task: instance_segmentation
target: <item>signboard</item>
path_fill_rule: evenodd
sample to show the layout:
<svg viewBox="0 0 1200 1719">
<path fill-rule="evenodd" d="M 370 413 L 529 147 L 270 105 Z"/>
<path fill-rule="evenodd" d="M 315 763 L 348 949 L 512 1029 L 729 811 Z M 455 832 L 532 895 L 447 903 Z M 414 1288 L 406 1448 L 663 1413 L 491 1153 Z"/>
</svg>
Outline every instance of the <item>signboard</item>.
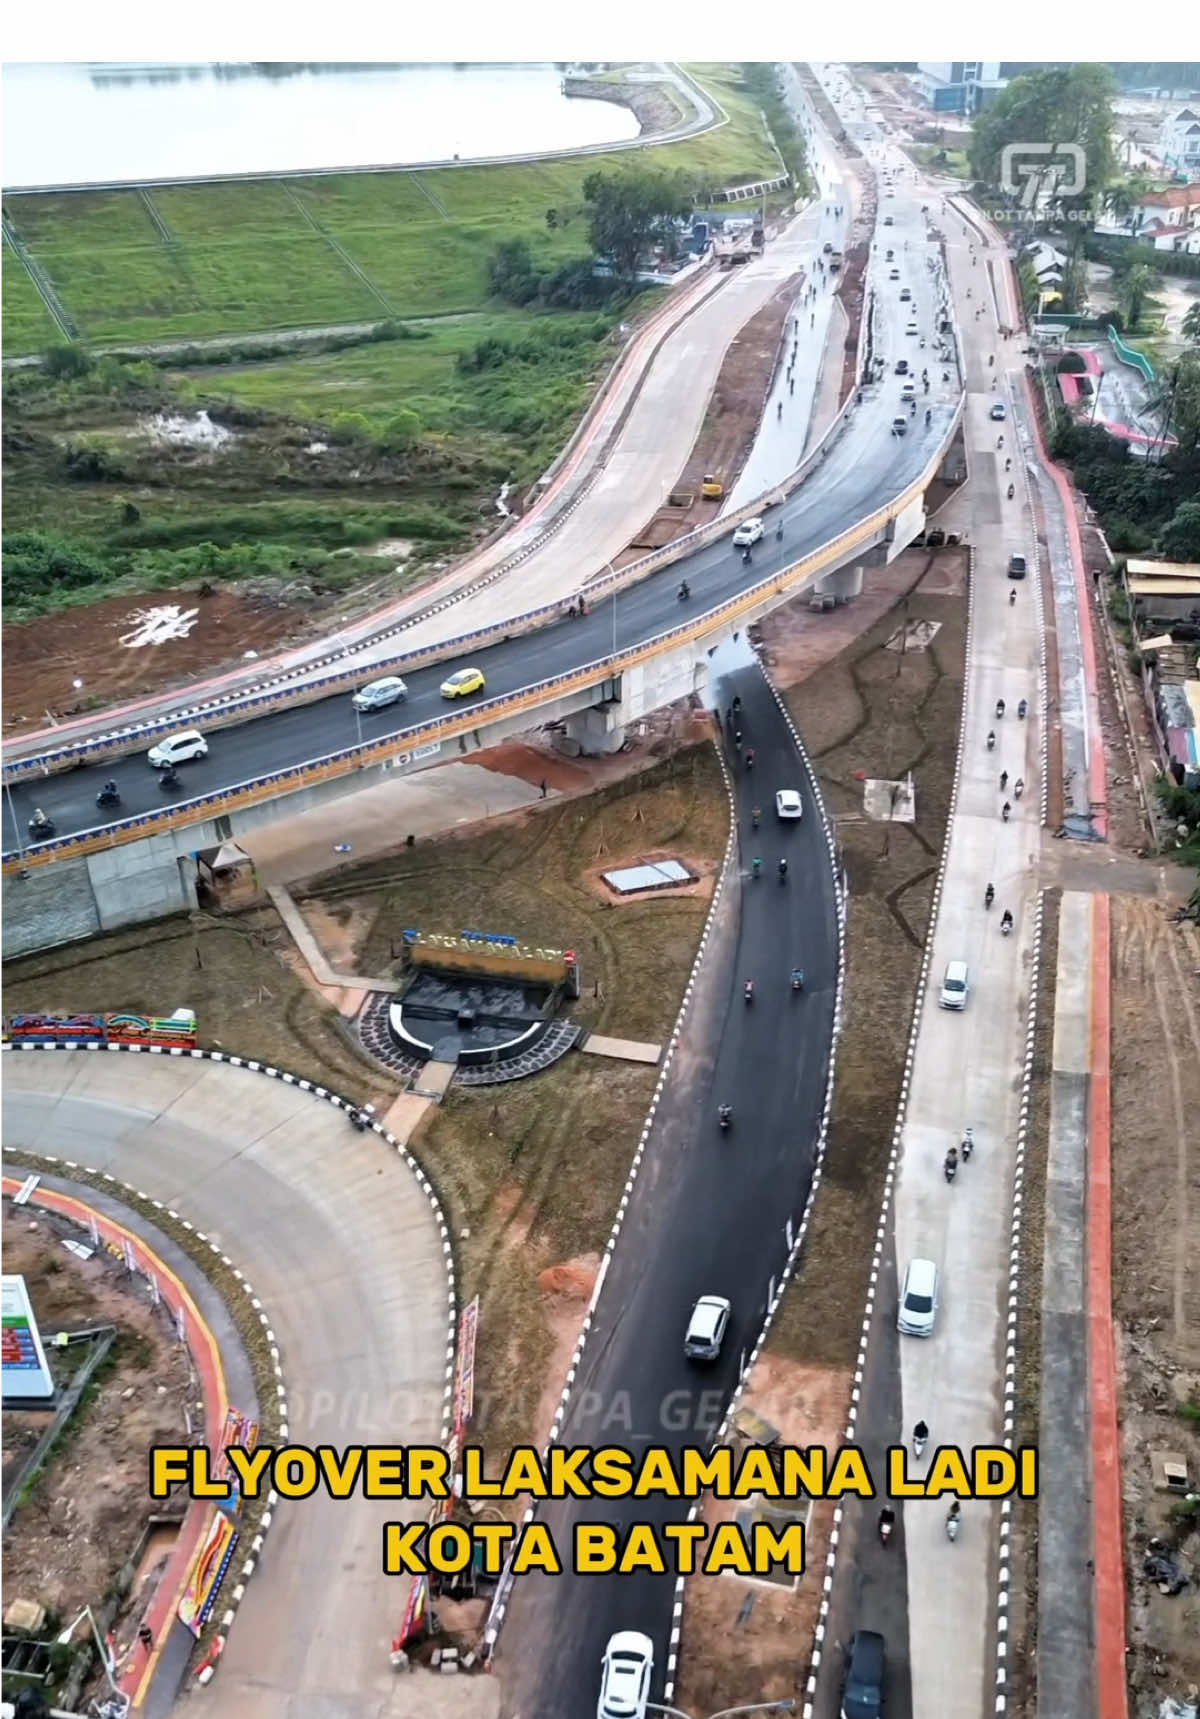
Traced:
<svg viewBox="0 0 1200 1719">
<path fill-rule="evenodd" d="M 38 1399 L 50 1403 L 55 1390 L 23 1275 L 5 1275 L 0 1281 L 0 1301 L 2 1305 L 2 1364 L 0 1368 L 0 1393 L 4 1400 Z"/>
<path fill-rule="evenodd" d="M 475 1354 L 480 1299 L 476 1297 L 462 1312 L 459 1330 L 459 1350 L 454 1409 L 454 1429 L 457 1438 L 472 1416 Z"/>
<path fill-rule="evenodd" d="M 229 1517 L 216 1511 L 179 1603 L 177 1614 L 180 1620 L 197 1639 L 200 1635 L 211 1611 L 237 1542 L 238 1533 Z"/>
</svg>

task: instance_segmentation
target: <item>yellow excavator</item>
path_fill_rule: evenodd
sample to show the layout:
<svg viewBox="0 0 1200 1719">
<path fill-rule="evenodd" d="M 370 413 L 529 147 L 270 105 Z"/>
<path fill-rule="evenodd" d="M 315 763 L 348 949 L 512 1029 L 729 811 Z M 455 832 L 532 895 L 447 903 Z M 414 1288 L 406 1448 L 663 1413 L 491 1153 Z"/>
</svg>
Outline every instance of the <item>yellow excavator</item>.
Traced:
<svg viewBox="0 0 1200 1719">
<path fill-rule="evenodd" d="M 706 474 L 701 485 L 701 497 L 706 498 L 718 499 L 724 496 L 724 485 L 720 478 L 714 474 Z"/>
</svg>

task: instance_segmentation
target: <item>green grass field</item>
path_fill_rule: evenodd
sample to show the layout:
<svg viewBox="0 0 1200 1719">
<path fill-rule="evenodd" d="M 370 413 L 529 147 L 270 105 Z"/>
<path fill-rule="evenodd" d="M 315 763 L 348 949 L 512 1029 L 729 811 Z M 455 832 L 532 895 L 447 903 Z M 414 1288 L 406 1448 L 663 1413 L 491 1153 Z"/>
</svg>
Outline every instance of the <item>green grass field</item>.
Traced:
<svg viewBox="0 0 1200 1719">
<path fill-rule="evenodd" d="M 486 261 L 500 239 L 524 234 L 541 262 L 556 263 L 587 252 L 585 222 L 580 212 L 582 180 L 598 168 L 611 170 L 636 152 L 505 166 L 337 176 L 157 190 L 8 197 L 4 210 L 90 343 L 139 342 L 365 320 L 386 314 L 378 298 L 347 265 L 325 233 L 363 270 L 394 316 L 407 317 L 479 310 L 487 303 Z M 700 172 L 713 187 L 772 175 L 779 169 L 758 109 L 733 67 L 702 64 L 688 69 L 725 107 L 731 122 L 700 138 L 652 150 L 646 158 L 655 165 Z M 9 355 L 38 351 L 54 341 L 54 330 L 23 270 L 6 257 L 4 347 Z M 547 227 L 548 209 L 567 215 L 566 227 Z M 165 241 L 151 210 L 171 237 Z"/>
</svg>

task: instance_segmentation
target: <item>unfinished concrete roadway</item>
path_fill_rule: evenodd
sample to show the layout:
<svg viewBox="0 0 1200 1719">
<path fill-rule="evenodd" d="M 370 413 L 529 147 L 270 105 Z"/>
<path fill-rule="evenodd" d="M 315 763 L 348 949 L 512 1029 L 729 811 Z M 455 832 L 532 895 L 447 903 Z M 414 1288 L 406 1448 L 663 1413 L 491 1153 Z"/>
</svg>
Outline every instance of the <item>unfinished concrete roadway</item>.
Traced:
<svg viewBox="0 0 1200 1719">
<path fill-rule="evenodd" d="M 253 1282 L 278 1335 L 288 1392 L 290 1437 L 306 1444 L 440 1440 L 448 1332 L 448 1287 L 440 1237 L 429 1202 L 402 1160 L 375 1136 L 356 1133 L 325 1100 L 260 1073 L 196 1059 L 129 1054 L 9 1051 L 3 1058 L 3 1142 L 75 1160 L 128 1181 L 174 1208 L 222 1245 Z M 403 1604 L 404 1587 L 380 1572 L 381 1524 L 403 1517 L 405 1506 L 317 1498 L 281 1505 L 259 1570 L 248 1584 L 215 1681 L 189 1698 L 198 1711 L 228 1719 L 302 1719 L 345 1712 L 400 1715 L 413 1682 L 396 1683 L 386 1652 Z"/>
</svg>

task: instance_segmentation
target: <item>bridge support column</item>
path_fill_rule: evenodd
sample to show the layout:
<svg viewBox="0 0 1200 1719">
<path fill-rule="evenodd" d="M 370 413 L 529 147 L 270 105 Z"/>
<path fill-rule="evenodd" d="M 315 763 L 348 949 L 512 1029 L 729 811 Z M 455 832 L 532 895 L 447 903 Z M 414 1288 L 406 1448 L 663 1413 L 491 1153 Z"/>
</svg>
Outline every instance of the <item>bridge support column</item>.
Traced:
<svg viewBox="0 0 1200 1719">
<path fill-rule="evenodd" d="M 606 703 L 566 716 L 562 721 L 562 727 L 555 740 L 556 748 L 570 756 L 601 756 L 613 754 L 620 750 L 625 740 L 626 732 L 623 708 L 620 703 Z"/>
</svg>

